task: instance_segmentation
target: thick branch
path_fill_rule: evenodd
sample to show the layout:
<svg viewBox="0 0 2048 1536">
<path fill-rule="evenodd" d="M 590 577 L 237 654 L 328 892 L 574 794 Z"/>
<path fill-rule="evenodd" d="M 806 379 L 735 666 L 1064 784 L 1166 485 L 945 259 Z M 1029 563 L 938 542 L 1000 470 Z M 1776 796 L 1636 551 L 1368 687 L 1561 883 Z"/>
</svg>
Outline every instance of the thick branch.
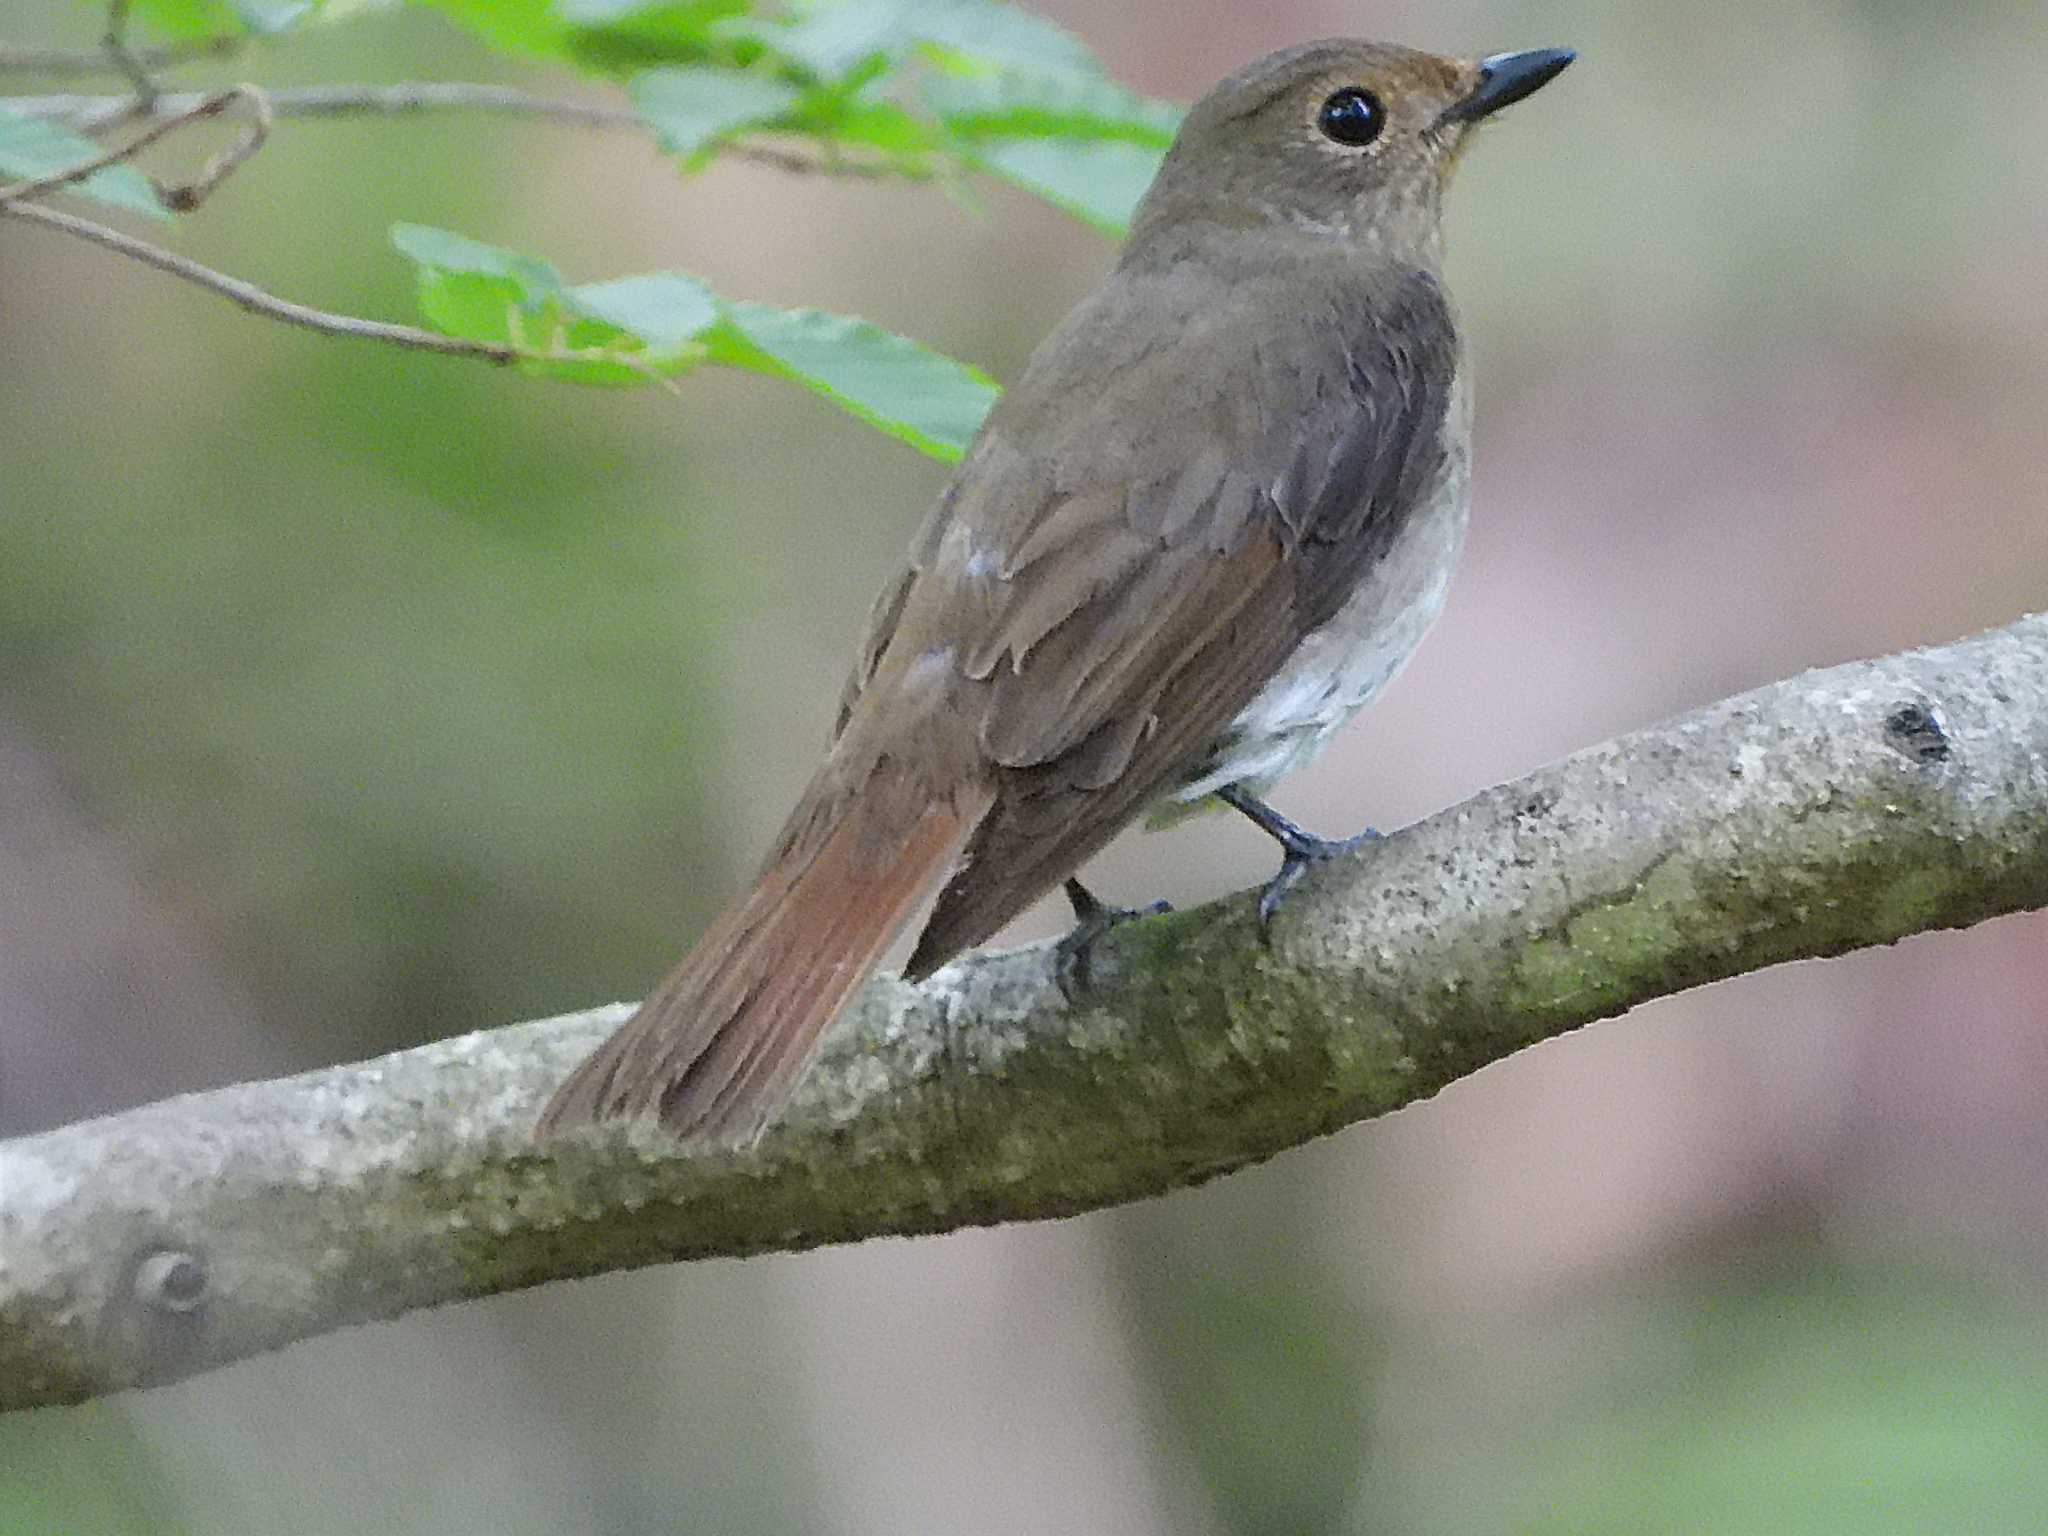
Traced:
<svg viewBox="0 0 2048 1536">
<path fill-rule="evenodd" d="M 786 1120 L 747 1153 L 690 1156 L 643 1129 L 610 1129 L 543 1150 L 528 1135 L 544 1094 L 624 1013 L 617 1007 L 450 1040 L 376 1061 L 188 1097 L 0 1146 L 0 1409 L 55 1403 L 176 1378 L 341 1326 L 453 1300 L 638 1265 L 1065 1215 L 1194 1183 L 1418 1099 L 1532 1042 L 1721 977 L 2048 904 L 2048 614 L 1948 647 L 1808 674 L 1596 748 L 1457 806 L 1311 876 L 1260 944 L 1243 897 L 1127 927 L 1105 942 L 1085 1004 L 1063 1002 L 1044 948 L 970 958 L 919 988 L 878 978 L 833 1036 Z"/>
</svg>

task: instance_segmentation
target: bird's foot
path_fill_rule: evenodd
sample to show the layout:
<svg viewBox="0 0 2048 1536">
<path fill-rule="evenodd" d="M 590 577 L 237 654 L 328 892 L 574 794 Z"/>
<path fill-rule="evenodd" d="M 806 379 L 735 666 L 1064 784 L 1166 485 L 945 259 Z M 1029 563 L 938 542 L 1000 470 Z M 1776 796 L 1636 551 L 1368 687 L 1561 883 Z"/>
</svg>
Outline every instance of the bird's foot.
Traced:
<svg viewBox="0 0 2048 1536">
<path fill-rule="evenodd" d="M 1216 792 L 1219 799 L 1241 812 L 1279 843 L 1284 854 L 1281 868 L 1260 894 L 1257 911 L 1262 935 L 1270 939 L 1270 921 L 1284 899 L 1310 868 L 1379 839 L 1381 834 L 1372 827 L 1345 839 L 1328 839 L 1310 833 L 1242 788 L 1232 785 Z"/>
<path fill-rule="evenodd" d="M 1093 944 L 1109 931 L 1127 921 L 1171 912 L 1171 904 L 1161 899 L 1141 908 L 1115 908 L 1100 901 L 1076 877 L 1065 880 L 1064 889 L 1076 917 L 1076 926 L 1055 945 L 1055 978 L 1063 995 L 1070 1004 L 1092 985 L 1091 958 Z"/>
</svg>

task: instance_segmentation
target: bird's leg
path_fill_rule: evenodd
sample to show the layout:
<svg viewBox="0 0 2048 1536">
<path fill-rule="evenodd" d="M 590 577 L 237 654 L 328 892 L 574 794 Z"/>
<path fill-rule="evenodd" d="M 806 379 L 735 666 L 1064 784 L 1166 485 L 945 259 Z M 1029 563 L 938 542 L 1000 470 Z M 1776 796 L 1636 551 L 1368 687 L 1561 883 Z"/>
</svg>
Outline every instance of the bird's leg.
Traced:
<svg viewBox="0 0 2048 1536">
<path fill-rule="evenodd" d="M 1055 976 L 1062 993 L 1070 1003 L 1091 985 L 1091 951 L 1095 941 L 1125 921 L 1171 912 L 1171 904 L 1161 899 L 1141 908 L 1113 908 L 1096 897 L 1075 877 L 1068 877 L 1063 887 L 1075 914 L 1076 926 L 1055 945 Z"/>
<path fill-rule="evenodd" d="M 1217 798 L 1240 812 L 1279 843 L 1284 853 L 1280 870 L 1262 891 L 1257 908 L 1262 932 L 1268 932 L 1273 914 L 1290 891 L 1312 866 L 1353 850 L 1381 836 L 1371 827 L 1348 839 L 1330 840 L 1311 834 L 1239 786 L 1233 784 L 1217 791 Z"/>
</svg>

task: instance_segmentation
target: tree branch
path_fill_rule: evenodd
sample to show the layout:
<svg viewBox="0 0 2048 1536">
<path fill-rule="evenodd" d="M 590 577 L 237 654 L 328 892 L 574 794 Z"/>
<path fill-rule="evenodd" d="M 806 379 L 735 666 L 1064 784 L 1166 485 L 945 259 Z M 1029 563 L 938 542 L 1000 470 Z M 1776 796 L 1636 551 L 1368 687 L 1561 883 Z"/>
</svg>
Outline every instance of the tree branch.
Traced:
<svg viewBox="0 0 2048 1536">
<path fill-rule="evenodd" d="M 748 1152 L 693 1156 L 642 1127 L 604 1129 L 542 1149 L 529 1132 L 546 1092 L 625 1012 L 619 1007 L 468 1036 L 365 1063 L 169 1101 L 0 1146 L 0 1410 L 63 1402 L 180 1377 L 335 1328 L 453 1300 L 638 1265 L 1065 1215 L 1198 1182 L 1420 1098 L 1530 1043 L 1720 977 L 2048 904 L 2048 614 L 1951 646 L 1811 673 L 1595 748 L 1457 806 L 1311 875 L 1261 945 L 1244 897 L 1126 927 L 1105 941 L 1084 1003 L 1063 1001 L 1044 947 L 969 958 L 918 987 L 877 978 L 835 1032 L 785 1120 Z"/>
<path fill-rule="evenodd" d="M 414 327 L 327 312 L 273 295 L 260 287 L 113 228 L 69 213 L 0 195 L 0 218 L 17 218 L 62 231 L 133 258 L 221 296 L 249 312 L 323 334 L 380 341 L 415 350 L 478 358 L 503 365 L 516 361 L 524 354 L 517 348 L 429 331 Z"/>
<path fill-rule="evenodd" d="M 102 46 L 110 61 L 131 84 L 133 91 L 133 111 L 139 116 L 148 114 L 159 93 L 149 62 L 129 47 L 127 40 L 130 0 L 109 0 L 107 28 L 102 38 Z"/>
<path fill-rule="evenodd" d="M 183 112 L 159 115 L 157 121 L 129 142 L 39 178 L 0 187 L 0 204 L 25 200 L 80 182 L 107 166 L 130 160 L 165 137 L 194 122 L 217 116 L 239 101 L 250 107 L 251 120 L 232 146 L 211 158 L 198 177 L 187 183 L 168 184 L 149 178 L 160 200 L 175 211 L 192 211 L 266 142 L 272 118 L 263 91 L 243 83 L 197 99 Z"/>
<path fill-rule="evenodd" d="M 73 49 L 33 46 L 0 45 L 0 71 L 59 77 L 122 75 L 128 73 L 128 65 L 110 56 L 106 49 Z M 201 59 L 231 56 L 240 50 L 246 39 L 236 35 L 224 35 L 129 51 L 130 59 L 153 71 Z M 122 97 L 123 104 L 132 104 L 132 97 Z"/>
<path fill-rule="evenodd" d="M 449 111 L 481 112 L 647 136 L 654 130 L 631 108 L 545 97 L 512 87 L 466 82 L 404 82 L 392 84 L 335 84 L 281 89 L 269 93 L 270 108 L 278 118 L 320 118 L 418 115 Z M 0 110 L 62 122 L 80 132 L 94 133 L 138 114 L 167 117 L 189 109 L 202 98 L 197 93 L 165 93 L 140 110 L 133 95 L 48 94 L 0 98 Z M 827 159 L 748 140 L 725 140 L 718 153 L 787 172 L 870 178 L 904 177 L 913 174 L 897 167 L 838 156 Z"/>
</svg>

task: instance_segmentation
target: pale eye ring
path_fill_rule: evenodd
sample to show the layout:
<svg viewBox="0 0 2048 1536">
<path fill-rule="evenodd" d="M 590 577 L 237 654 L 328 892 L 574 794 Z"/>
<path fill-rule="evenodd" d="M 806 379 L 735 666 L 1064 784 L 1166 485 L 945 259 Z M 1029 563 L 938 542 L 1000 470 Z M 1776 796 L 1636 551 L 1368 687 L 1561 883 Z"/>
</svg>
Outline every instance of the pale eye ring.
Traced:
<svg viewBox="0 0 2048 1536">
<path fill-rule="evenodd" d="M 1341 145 L 1357 148 L 1370 144 L 1382 133 L 1386 120 L 1386 113 L 1378 98 L 1362 87 L 1348 86 L 1336 91 L 1326 98 L 1318 112 L 1317 126 L 1326 137 Z"/>
</svg>

